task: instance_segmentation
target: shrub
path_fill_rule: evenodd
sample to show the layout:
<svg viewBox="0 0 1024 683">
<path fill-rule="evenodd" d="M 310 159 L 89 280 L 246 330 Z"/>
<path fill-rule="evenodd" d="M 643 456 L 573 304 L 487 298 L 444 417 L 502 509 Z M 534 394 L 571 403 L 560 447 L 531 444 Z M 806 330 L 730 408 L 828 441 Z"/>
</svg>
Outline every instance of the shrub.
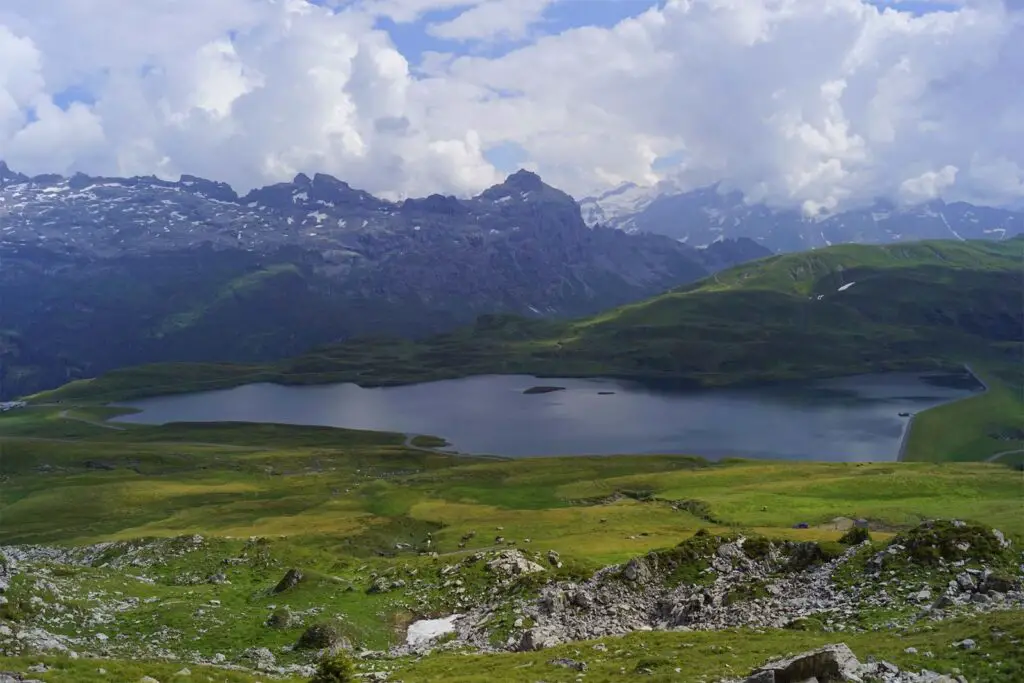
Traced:
<svg viewBox="0 0 1024 683">
<path fill-rule="evenodd" d="M 853 527 L 840 537 L 838 542 L 843 545 L 852 546 L 858 545 L 866 541 L 870 541 L 871 539 L 868 529 L 861 527 Z"/>
<path fill-rule="evenodd" d="M 746 539 L 742 547 L 744 554 L 752 560 L 763 560 L 769 556 L 773 545 L 769 539 L 759 536 L 754 536 Z"/>
<path fill-rule="evenodd" d="M 330 647 L 338 641 L 339 637 L 337 629 L 332 625 L 328 623 L 318 623 L 312 625 L 303 632 L 296 645 L 296 649 L 321 649 Z"/>
<path fill-rule="evenodd" d="M 325 656 L 320 661 L 314 676 L 309 683 L 353 683 L 356 679 L 355 667 L 349 657 L 342 653 Z"/>
<path fill-rule="evenodd" d="M 974 524 L 944 520 L 937 520 L 924 523 L 893 539 L 892 544 L 898 544 L 905 547 L 913 561 L 923 564 L 938 564 L 942 561 L 993 561 L 1002 554 L 1002 549 L 996 537 L 990 529 Z"/>
<path fill-rule="evenodd" d="M 845 550 L 843 546 L 837 543 L 829 542 L 803 542 L 791 544 L 790 549 L 789 569 L 793 571 L 801 571 L 810 567 L 828 562 L 841 556 Z"/>
<path fill-rule="evenodd" d="M 277 608 L 268 618 L 267 623 L 268 627 L 282 629 L 289 628 L 293 622 L 293 615 L 288 607 Z"/>
</svg>

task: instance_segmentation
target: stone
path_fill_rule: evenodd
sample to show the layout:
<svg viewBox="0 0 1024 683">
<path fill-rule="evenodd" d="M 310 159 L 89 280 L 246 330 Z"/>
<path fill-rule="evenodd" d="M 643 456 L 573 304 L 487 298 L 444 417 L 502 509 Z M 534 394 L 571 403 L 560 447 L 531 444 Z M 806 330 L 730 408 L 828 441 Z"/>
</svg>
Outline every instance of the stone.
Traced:
<svg viewBox="0 0 1024 683">
<path fill-rule="evenodd" d="M 551 565 L 559 568 L 562 566 L 559 553 L 553 550 L 549 550 L 547 553 L 547 559 Z"/>
<path fill-rule="evenodd" d="M 338 632 L 331 624 L 325 623 L 318 623 L 310 626 L 302 633 L 296 645 L 296 649 L 322 649 L 331 647 L 338 640 L 339 636 Z"/>
<path fill-rule="evenodd" d="M 954 643 L 954 646 L 960 649 L 967 650 L 973 650 L 977 648 L 976 642 L 972 639 L 964 639 L 964 640 Z"/>
<path fill-rule="evenodd" d="M 579 661 L 568 658 L 558 658 L 548 661 L 552 665 L 575 670 L 581 672 L 585 672 L 589 669 L 587 665 L 584 661 Z"/>
<path fill-rule="evenodd" d="M 490 571 L 501 576 L 509 577 L 546 571 L 542 566 L 529 560 L 519 550 L 506 550 L 497 554 L 497 556 L 486 564 L 486 568 Z"/>
<path fill-rule="evenodd" d="M 270 649 L 263 647 L 250 647 L 241 654 L 240 659 L 246 662 L 256 669 L 263 671 L 270 671 L 276 664 L 276 660 Z"/>
<path fill-rule="evenodd" d="M 208 583 L 218 585 L 228 583 L 228 581 L 225 573 L 221 572 L 217 572 L 209 577 L 207 580 Z"/>
<path fill-rule="evenodd" d="M 795 656 L 766 664 L 753 672 L 746 683 L 803 683 L 809 680 L 830 681 L 860 681 L 858 672 L 861 667 L 853 652 L 843 642 L 799 654 Z M 759 675 L 762 678 L 752 678 Z M 771 673 L 771 678 L 766 676 Z"/>
<path fill-rule="evenodd" d="M 537 628 L 533 628 L 525 632 L 519 642 L 516 649 L 522 652 L 540 650 L 558 645 L 559 642 L 557 638 L 541 629 Z"/>
<path fill-rule="evenodd" d="M 928 602 L 932 599 L 932 595 L 930 590 L 924 589 L 915 594 L 913 598 L 916 602 L 921 603 Z"/>
<path fill-rule="evenodd" d="M 279 594 L 292 588 L 304 579 L 304 575 L 301 570 L 292 568 L 288 570 L 271 592 L 275 594 Z"/>
<path fill-rule="evenodd" d="M 650 574 L 646 566 L 643 561 L 637 558 L 632 558 L 626 565 L 622 571 L 623 577 L 630 581 L 641 583 L 645 583 L 650 579 Z"/>
<path fill-rule="evenodd" d="M 139 679 L 138 683 L 161 683 L 156 679 L 149 676 L 144 676 Z"/>
<path fill-rule="evenodd" d="M 975 578 L 966 572 L 965 572 L 957 576 L 956 581 L 961 590 L 965 592 L 973 592 L 976 588 Z"/>
</svg>

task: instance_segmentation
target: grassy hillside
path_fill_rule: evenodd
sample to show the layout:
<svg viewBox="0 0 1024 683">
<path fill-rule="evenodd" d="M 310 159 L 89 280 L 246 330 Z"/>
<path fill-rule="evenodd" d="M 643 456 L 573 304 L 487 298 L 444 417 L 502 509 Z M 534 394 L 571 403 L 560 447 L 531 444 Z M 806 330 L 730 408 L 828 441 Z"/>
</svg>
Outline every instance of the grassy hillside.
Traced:
<svg viewBox="0 0 1024 683">
<path fill-rule="evenodd" d="M 1000 528 L 1017 539 L 1024 539 L 1024 510 L 1018 477 L 996 464 L 707 462 L 696 458 L 662 456 L 482 461 L 407 448 L 399 435 L 295 427 L 218 424 L 111 429 L 84 420 L 102 420 L 106 411 L 38 408 L 0 416 L 0 545 L 35 543 L 74 545 L 147 537 L 167 540 L 148 545 L 132 541 L 142 561 L 127 571 L 96 563 L 85 566 L 49 565 L 43 583 L 15 580 L 0 611 L 0 625 L 37 624 L 30 597 L 43 585 L 46 603 L 64 604 L 56 632 L 82 638 L 88 651 L 101 633 L 111 638 L 103 659 L 72 660 L 58 654 L 0 658 L 0 670 L 23 670 L 42 661 L 52 669 L 39 677 L 46 681 L 138 681 L 143 675 L 172 680 L 184 663 L 161 661 L 160 648 L 208 659 L 221 652 L 233 664 L 247 647 L 269 647 L 282 665 L 304 661 L 304 652 L 287 650 L 310 623 L 334 620 L 353 644 L 378 649 L 400 642 L 409 620 L 456 610 L 454 592 L 417 590 L 415 576 L 435 576 L 445 565 L 516 543 L 525 552 L 558 551 L 564 566 L 552 572 L 563 578 L 581 577 L 604 565 L 673 546 L 700 530 L 829 543 L 844 533 L 836 518 L 869 519 L 877 543 L 931 517 L 962 517 Z M 1010 671 L 1021 662 L 1011 643 L 1021 637 L 1019 613 L 994 613 L 900 630 L 898 637 L 881 639 L 873 631 L 839 634 L 812 626 L 805 630 L 644 633 L 605 639 L 600 652 L 587 642 L 540 652 L 479 656 L 449 653 L 384 661 L 396 681 L 574 680 L 577 673 L 548 665 L 554 657 L 585 658 L 592 666 L 586 680 L 611 681 L 653 666 L 650 680 L 701 681 L 745 671 L 771 657 L 841 639 L 863 656 L 873 655 L 918 668 L 959 667 L 973 680 L 1011 681 Z M 194 675 L 219 681 L 268 680 L 256 673 L 188 665 Z M 87 620 L 94 601 L 115 593 L 121 605 L 104 623 Z M 409 585 L 382 594 L 367 590 L 374 576 L 405 576 Z M 300 568 L 306 579 L 282 595 L 269 592 L 289 568 Z M 949 648 L 950 641 L 975 638 L 992 660 Z M 299 617 L 284 628 L 267 626 L 268 616 L 285 609 Z M 202 553 L 175 554 L 195 534 L 202 534 Z M 468 591 L 482 590 L 485 572 L 465 576 Z M 909 645 L 938 653 L 931 661 L 904 651 Z M 149 547 L 167 555 L 151 566 L 145 562 Z M 223 571 L 226 583 L 205 580 Z M 891 617 L 881 613 L 869 617 L 883 624 Z M 364 672 L 383 664 L 367 659 Z M 127 658 L 133 647 L 147 654 Z"/>
</svg>

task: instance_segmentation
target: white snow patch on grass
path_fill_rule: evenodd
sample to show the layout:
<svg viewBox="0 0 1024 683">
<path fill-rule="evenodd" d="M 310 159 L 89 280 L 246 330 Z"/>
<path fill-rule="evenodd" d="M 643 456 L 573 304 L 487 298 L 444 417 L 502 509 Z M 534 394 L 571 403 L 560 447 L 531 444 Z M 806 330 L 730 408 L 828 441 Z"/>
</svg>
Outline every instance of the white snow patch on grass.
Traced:
<svg viewBox="0 0 1024 683">
<path fill-rule="evenodd" d="M 406 637 L 406 644 L 410 646 L 414 646 L 426 643 L 439 637 L 455 631 L 455 622 L 461 615 L 456 614 L 445 618 L 439 619 L 431 619 L 421 620 L 414 622 L 409 626 Z"/>
</svg>

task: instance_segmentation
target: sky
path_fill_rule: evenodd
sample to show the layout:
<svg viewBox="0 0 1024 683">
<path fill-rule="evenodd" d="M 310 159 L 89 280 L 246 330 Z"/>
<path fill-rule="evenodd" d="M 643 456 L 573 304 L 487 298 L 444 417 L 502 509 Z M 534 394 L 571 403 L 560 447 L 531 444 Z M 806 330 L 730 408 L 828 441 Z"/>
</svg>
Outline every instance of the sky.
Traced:
<svg viewBox="0 0 1024 683">
<path fill-rule="evenodd" d="M 684 189 L 720 182 L 753 200 L 829 213 L 884 197 L 910 204 L 939 198 L 995 205 L 1019 204 L 1024 195 L 1024 0 L 147 0 L 0 0 L 0 158 L 22 173 L 177 176 L 186 173 L 226 181 L 239 190 L 323 171 L 384 197 L 476 193 L 520 167 L 536 171 L 549 183 L 582 198 L 626 182 Z"/>
</svg>

